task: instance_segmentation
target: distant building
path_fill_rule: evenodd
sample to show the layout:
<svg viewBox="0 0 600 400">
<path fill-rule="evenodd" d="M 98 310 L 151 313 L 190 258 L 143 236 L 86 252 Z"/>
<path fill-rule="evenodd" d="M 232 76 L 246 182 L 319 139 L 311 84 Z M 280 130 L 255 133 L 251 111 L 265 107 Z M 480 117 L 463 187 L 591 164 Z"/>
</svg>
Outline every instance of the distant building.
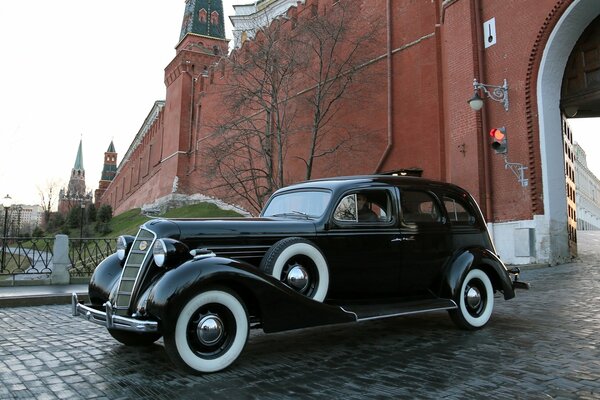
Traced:
<svg viewBox="0 0 600 400">
<path fill-rule="evenodd" d="M 584 150 L 578 143 L 574 143 L 574 150 L 575 156 L 576 190 L 577 230 L 587 231 L 588 230 L 600 230 L 600 180 L 588 169 L 586 155 Z"/>
<path fill-rule="evenodd" d="M 575 155 L 573 140 L 573 135 L 567 120 L 563 118 L 562 129 L 564 148 L 565 175 L 567 208 L 567 224 L 568 244 L 570 253 L 573 257 L 577 255 L 577 212 L 578 212 L 576 200 L 576 178 Z"/>
<path fill-rule="evenodd" d="M 92 202 L 92 193 L 86 191 L 85 176 L 85 170 L 83 165 L 82 140 L 80 141 L 74 166 L 72 169 L 67 189 L 61 189 L 59 193 L 58 212 L 62 214 L 66 214 L 70 211 L 72 207 L 82 204 L 87 204 Z"/>
<path fill-rule="evenodd" d="M 18 236 L 22 234 L 31 234 L 35 228 L 42 224 L 43 210 L 41 206 L 37 205 L 33 205 L 13 204 L 9 209 L 7 217 L 7 236 Z M 2 224 L 4 223 L 4 219 L 2 217 Z"/>
</svg>

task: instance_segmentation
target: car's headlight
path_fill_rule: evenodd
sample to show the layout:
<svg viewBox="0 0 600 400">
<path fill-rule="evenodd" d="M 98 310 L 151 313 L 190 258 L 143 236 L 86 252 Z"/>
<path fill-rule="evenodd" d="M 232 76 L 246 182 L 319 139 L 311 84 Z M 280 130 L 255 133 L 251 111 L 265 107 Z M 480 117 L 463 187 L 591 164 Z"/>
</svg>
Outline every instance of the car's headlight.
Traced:
<svg viewBox="0 0 600 400">
<path fill-rule="evenodd" d="M 116 253 L 120 261 L 124 261 L 128 254 L 135 239 L 133 236 L 128 235 L 118 236 L 116 247 Z"/>
<path fill-rule="evenodd" d="M 176 266 L 185 261 L 192 258 L 188 247 L 182 242 L 172 239 L 164 238 L 166 239 L 158 239 L 153 246 L 153 255 L 155 264 L 159 267 L 171 267 Z"/>
<path fill-rule="evenodd" d="M 166 260 L 167 254 L 167 250 L 165 244 L 163 240 L 159 239 L 155 243 L 153 247 L 153 255 L 155 264 L 160 267 L 164 266 Z"/>
</svg>

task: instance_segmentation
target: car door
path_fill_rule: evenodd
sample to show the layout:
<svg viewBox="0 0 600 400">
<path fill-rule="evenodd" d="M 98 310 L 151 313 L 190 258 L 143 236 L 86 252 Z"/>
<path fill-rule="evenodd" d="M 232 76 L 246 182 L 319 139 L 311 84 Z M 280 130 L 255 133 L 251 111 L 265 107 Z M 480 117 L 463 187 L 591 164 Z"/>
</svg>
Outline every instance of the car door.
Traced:
<svg viewBox="0 0 600 400">
<path fill-rule="evenodd" d="M 400 258 L 393 240 L 398 236 L 397 209 L 393 189 L 371 189 L 348 191 L 341 196 L 333 209 L 328 230 L 319 235 L 318 242 L 326 254 L 330 272 L 330 284 L 328 297 L 340 299 L 358 299 L 397 296 L 398 290 Z M 359 196 L 365 196 L 367 205 L 362 209 L 358 208 Z"/>
<path fill-rule="evenodd" d="M 404 295 L 423 295 L 428 296 L 436 282 L 438 282 L 443 266 L 451 255 L 450 240 L 449 236 L 450 232 L 449 225 L 438 198 L 433 192 L 425 190 L 407 189 L 400 192 L 400 233 L 396 242 L 400 249 L 402 260 L 400 275 L 400 292 Z"/>
</svg>

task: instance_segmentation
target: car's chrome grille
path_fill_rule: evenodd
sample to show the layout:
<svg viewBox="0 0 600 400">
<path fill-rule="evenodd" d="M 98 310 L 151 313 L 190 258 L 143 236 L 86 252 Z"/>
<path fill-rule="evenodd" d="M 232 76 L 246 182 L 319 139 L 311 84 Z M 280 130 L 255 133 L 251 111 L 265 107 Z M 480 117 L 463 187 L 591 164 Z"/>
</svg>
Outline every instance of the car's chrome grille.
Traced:
<svg viewBox="0 0 600 400">
<path fill-rule="evenodd" d="M 127 258 L 125 263 L 114 302 L 115 315 L 125 316 L 127 315 L 134 295 L 140 284 L 140 279 L 144 276 L 144 272 L 148 265 L 150 260 L 150 256 L 153 245 L 156 238 L 153 232 L 142 229 L 140 229 Z"/>
</svg>

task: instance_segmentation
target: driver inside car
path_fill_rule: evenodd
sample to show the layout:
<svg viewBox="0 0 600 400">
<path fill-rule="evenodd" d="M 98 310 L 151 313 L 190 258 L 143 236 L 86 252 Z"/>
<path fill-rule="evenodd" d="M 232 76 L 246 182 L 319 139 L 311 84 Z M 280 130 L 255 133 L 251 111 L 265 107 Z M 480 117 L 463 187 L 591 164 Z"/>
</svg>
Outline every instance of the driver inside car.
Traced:
<svg viewBox="0 0 600 400">
<path fill-rule="evenodd" d="M 368 200 L 365 194 L 359 193 L 357 196 L 358 222 L 377 222 L 378 218 L 376 214 L 370 209 Z"/>
</svg>

